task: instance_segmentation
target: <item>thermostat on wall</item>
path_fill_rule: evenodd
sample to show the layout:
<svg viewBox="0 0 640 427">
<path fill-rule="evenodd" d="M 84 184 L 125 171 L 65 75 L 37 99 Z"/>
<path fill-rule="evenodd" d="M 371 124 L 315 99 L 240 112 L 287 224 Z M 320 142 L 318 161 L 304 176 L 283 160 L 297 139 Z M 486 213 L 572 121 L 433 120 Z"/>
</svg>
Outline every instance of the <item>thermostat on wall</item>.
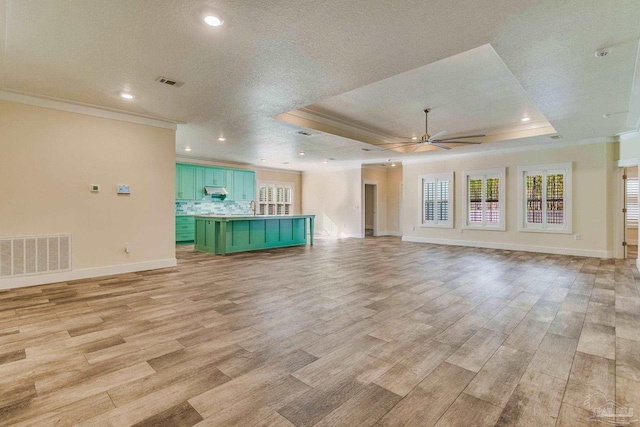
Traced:
<svg viewBox="0 0 640 427">
<path fill-rule="evenodd" d="M 100 186 L 95 184 L 91 184 L 93 185 L 90 185 L 90 191 L 94 193 L 98 193 L 100 190 Z"/>
<path fill-rule="evenodd" d="M 129 185 L 118 185 L 118 189 L 117 193 L 120 194 L 130 194 L 130 189 Z"/>
</svg>

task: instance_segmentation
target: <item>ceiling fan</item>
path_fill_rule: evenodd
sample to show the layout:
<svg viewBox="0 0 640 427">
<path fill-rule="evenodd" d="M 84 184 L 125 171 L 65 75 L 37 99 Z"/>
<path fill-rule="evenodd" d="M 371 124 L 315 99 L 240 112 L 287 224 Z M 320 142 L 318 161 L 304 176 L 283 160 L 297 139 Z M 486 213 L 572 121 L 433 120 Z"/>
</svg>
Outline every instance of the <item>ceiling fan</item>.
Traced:
<svg viewBox="0 0 640 427">
<path fill-rule="evenodd" d="M 430 145 L 447 150 L 452 148 L 442 144 L 456 143 L 459 144 L 481 144 L 481 142 L 467 141 L 458 141 L 461 139 L 484 137 L 487 135 L 483 134 L 468 135 L 449 138 L 440 138 L 449 132 L 445 130 L 441 131 L 432 136 L 428 135 L 428 114 L 431 109 L 424 109 L 425 117 L 425 134 L 420 138 L 414 137 L 411 141 L 392 143 L 382 144 L 380 145 L 387 146 L 395 145 L 394 147 L 386 148 L 386 150 L 391 150 L 399 148 L 406 148 L 415 145 L 415 147 L 408 153 L 413 153 L 419 148 L 424 145 Z"/>
</svg>

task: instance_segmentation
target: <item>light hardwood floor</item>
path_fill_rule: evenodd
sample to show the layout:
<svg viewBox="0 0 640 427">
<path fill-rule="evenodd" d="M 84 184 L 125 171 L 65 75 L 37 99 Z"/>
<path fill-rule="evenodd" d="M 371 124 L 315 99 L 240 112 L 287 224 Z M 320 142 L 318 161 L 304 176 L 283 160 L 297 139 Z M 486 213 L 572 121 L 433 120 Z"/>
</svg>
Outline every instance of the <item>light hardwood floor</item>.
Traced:
<svg viewBox="0 0 640 427">
<path fill-rule="evenodd" d="M 593 409 L 610 399 L 640 412 L 640 298 L 633 260 L 608 260 L 400 242 L 396 237 L 338 240 L 317 239 L 315 247 L 300 247 L 216 257 L 179 247 L 177 268 L 0 292 L 0 425 L 101 425 L 358 426 L 393 426 L 416 425 L 459 426 L 505 425 L 558 426 L 592 425 L 586 399 Z"/>
</svg>

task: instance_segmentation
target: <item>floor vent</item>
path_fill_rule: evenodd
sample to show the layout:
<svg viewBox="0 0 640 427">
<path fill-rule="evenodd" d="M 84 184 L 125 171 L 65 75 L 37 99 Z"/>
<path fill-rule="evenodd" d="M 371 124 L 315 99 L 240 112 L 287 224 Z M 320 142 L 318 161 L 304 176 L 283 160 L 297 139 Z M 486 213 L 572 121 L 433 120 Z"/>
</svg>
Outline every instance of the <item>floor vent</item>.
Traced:
<svg viewBox="0 0 640 427">
<path fill-rule="evenodd" d="M 71 235 L 57 235 L 53 236 L 43 236 L 12 238 L 0 238 L 0 278 L 51 273 L 71 270 Z"/>
</svg>

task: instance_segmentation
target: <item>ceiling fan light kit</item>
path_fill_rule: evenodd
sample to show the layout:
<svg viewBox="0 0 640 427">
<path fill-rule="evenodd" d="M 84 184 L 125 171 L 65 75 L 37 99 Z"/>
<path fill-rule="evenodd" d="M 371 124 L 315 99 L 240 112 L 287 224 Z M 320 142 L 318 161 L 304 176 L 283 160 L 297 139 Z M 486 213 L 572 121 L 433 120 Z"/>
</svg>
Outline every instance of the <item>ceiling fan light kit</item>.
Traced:
<svg viewBox="0 0 640 427">
<path fill-rule="evenodd" d="M 427 108 L 428 109 L 423 110 L 425 114 L 425 134 L 420 138 L 413 137 L 410 141 L 393 143 L 381 144 L 384 145 L 395 145 L 395 147 L 388 148 L 385 150 L 393 150 L 399 148 L 408 148 L 414 146 L 414 148 L 408 153 L 413 153 L 419 148 L 424 145 L 428 145 L 433 146 L 447 150 L 454 148 L 442 144 L 456 143 L 457 144 L 468 144 L 472 145 L 481 144 L 481 142 L 471 141 L 460 141 L 460 139 L 477 138 L 484 137 L 487 135 L 483 134 L 467 135 L 449 138 L 439 138 L 450 131 L 443 130 L 431 136 L 428 133 L 428 115 L 431 110 Z"/>
</svg>

